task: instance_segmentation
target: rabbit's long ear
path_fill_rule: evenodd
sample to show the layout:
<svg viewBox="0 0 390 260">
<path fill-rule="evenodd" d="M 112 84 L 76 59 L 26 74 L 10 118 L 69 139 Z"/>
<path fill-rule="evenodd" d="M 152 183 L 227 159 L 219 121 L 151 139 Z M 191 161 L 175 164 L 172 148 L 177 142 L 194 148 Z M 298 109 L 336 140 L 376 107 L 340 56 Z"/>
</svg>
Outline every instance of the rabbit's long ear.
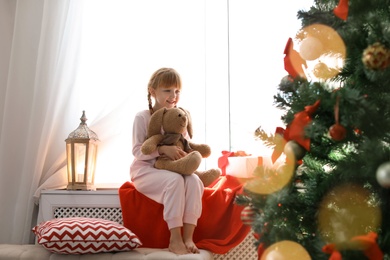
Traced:
<svg viewBox="0 0 390 260">
<path fill-rule="evenodd" d="M 167 109 L 165 108 L 161 108 L 153 113 L 150 120 L 148 128 L 148 137 L 150 137 L 154 135 L 159 134 L 161 133 L 162 123 L 163 116 L 165 113 Z"/>
<path fill-rule="evenodd" d="M 187 131 L 190 138 L 194 137 L 193 136 L 193 133 L 192 120 L 191 116 L 188 110 L 186 110 L 180 107 L 180 109 L 182 109 L 186 114 L 188 119 L 187 126 Z"/>
</svg>

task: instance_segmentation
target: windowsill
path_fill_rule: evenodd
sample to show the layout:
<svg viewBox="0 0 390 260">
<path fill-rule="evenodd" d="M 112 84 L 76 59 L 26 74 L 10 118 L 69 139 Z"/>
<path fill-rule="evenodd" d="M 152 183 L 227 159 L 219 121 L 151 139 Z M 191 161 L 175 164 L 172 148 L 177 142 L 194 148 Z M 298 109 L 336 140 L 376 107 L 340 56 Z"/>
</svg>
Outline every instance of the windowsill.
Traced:
<svg viewBox="0 0 390 260">
<path fill-rule="evenodd" d="M 78 192 L 93 191 L 110 191 L 114 190 L 116 191 L 124 184 L 122 183 L 95 183 L 95 185 L 94 185 L 96 189 L 94 190 L 67 190 L 66 186 L 65 186 L 62 188 L 47 189 L 43 189 L 41 192 L 43 193 L 59 191 L 74 191 Z"/>
<path fill-rule="evenodd" d="M 95 186 L 97 190 L 104 190 L 108 189 L 109 190 L 114 189 L 118 189 L 124 184 L 122 183 L 95 183 Z"/>
</svg>

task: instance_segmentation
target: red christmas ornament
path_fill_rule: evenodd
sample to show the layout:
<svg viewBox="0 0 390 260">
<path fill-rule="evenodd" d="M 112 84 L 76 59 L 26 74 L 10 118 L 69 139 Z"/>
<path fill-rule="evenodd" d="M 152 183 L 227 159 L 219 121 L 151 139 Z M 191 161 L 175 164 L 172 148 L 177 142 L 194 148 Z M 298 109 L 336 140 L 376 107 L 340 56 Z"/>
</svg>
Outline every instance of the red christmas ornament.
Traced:
<svg viewBox="0 0 390 260">
<path fill-rule="evenodd" d="M 244 225 L 249 225 L 250 227 L 253 223 L 255 218 L 256 213 L 255 212 L 251 206 L 247 206 L 242 210 L 241 215 L 241 219 Z"/>
<path fill-rule="evenodd" d="M 329 132 L 329 133 L 333 140 L 338 141 L 339 141 L 343 140 L 346 136 L 346 128 L 341 125 L 337 123 L 330 127 Z"/>
<path fill-rule="evenodd" d="M 336 141 L 340 141 L 344 139 L 346 136 L 346 131 L 345 127 L 340 124 L 339 123 L 339 96 L 337 96 L 336 101 L 336 103 L 334 107 L 335 117 L 335 124 L 330 127 L 329 132 L 330 135 L 332 139 Z"/>
</svg>

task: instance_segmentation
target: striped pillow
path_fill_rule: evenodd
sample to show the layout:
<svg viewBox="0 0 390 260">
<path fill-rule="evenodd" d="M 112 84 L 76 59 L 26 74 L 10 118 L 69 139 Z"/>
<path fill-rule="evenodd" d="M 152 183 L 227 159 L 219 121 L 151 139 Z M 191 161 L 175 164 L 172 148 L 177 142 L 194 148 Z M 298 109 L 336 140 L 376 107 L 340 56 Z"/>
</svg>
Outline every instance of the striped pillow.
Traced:
<svg viewBox="0 0 390 260">
<path fill-rule="evenodd" d="M 92 218 L 75 217 L 71 218 L 59 218 L 43 222 L 31 229 L 37 237 L 37 242 L 51 252 L 63 254 L 81 254 L 107 252 L 129 251 L 142 245 L 138 237 L 133 232 L 121 225 L 115 222 L 98 218 Z"/>
</svg>

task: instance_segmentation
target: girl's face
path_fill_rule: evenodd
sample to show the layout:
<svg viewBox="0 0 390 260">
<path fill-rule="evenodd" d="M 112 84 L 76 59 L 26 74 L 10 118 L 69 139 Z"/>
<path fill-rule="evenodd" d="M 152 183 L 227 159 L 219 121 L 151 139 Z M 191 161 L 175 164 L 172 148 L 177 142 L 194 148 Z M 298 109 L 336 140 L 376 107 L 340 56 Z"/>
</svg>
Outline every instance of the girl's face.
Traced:
<svg viewBox="0 0 390 260">
<path fill-rule="evenodd" d="M 155 99 L 154 111 L 164 107 L 167 108 L 172 108 L 176 106 L 179 101 L 180 97 L 180 92 L 179 87 L 178 89 L 176 85 L 169 87 L 159 87 L 156 89 L 151 89 L 151 94 Z"/>
</svg>

